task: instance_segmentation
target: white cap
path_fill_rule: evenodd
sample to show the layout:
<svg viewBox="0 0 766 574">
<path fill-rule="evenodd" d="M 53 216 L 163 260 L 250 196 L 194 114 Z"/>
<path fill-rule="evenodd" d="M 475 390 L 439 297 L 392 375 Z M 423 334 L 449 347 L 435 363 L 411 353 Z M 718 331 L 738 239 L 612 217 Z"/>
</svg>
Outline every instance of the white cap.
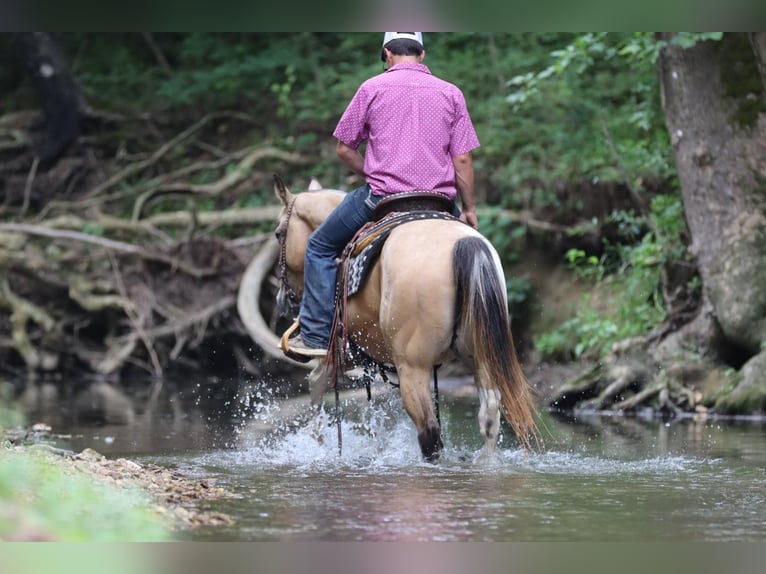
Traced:
<svg viewBox="0 0 766 574">
<path fill-rule="evenodd" d="M 422 32 L 385 32 L 384 36 L 383 45 L 384 46 L 389 42 L 393 40 L 400 39 L 406 39 L 415 41 L 420 44 L 421 48 L 424 46 L 423 41 Z"/>
</svg>

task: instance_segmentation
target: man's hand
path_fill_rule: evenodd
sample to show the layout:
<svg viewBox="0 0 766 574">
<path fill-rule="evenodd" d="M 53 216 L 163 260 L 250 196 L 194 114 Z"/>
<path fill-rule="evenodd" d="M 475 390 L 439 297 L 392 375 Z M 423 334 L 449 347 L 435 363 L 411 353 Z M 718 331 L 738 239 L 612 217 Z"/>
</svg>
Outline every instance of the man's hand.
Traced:
<svg viewBox="0 0 766 574">
<path fill-rule="evenodd" d="M 456 185 L 458 193 L 460 197 L 462 213 L 459 219 L 474 228 L 478 230 L 478 219 L 475 211 L 474 190 L 474 173 L 471 153 L 469 152 L 452 158 L 455 169 Z"/>
<path fill-rule="evenodd" d="M 478 218 L 476 212 L 473 210 L 469 210 L 467 211 L 462 211 L 460 216 L 460 220 L 474 228 L 478 230 L 479 225 L 478 224 Z"/>
</svg>

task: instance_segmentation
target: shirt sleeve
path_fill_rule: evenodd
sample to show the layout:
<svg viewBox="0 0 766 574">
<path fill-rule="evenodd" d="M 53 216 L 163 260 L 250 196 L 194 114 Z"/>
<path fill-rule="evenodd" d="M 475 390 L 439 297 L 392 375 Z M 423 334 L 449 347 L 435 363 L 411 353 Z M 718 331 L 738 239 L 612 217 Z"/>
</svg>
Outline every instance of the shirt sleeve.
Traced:
<svg viewBox="0 0 766 574">
<path fill-rule="evenodd" d="M 450 141 L 450 154 L 454 157 L 467 153 L 479 147 L 480 143 L 468 111 L 464 96 L 460 90 L 456 89 L 454 97 L 455 112 L 456 116 L 452 126 Z"/>
<path fill-rule="evenodd" d="M 341 117 L 332 135 L 351 148 L 356 149 L 363 141 L 367 139 L 369 130 L 368 117 L 368 110 L 370 99 L 369 92 L 363 84 L 358 90 Z"/>
</svg>

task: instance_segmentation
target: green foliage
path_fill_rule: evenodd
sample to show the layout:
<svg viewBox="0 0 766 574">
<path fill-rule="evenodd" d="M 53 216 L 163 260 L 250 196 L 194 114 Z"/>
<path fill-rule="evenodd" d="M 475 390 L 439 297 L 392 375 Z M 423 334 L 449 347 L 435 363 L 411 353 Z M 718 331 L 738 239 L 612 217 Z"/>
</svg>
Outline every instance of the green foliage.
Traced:
<svg viewBox="0 0 766 574">
<path fill-rule="evenodd" d="M 294 120 L 331 120 L 337 117 L 369 68 L 361 64 L 372 60 L 368 51 L 358 51 L 361 44 L 371 44 L 372 35 L 349 35 L 330 33 L 159 33 L 151 36 L 168 65 L 163 66 L 141 34 L 66 34 L 61 37 L 67 52 L 77 56 L 75 71 L 90 103 L 103 107 L 140 112 L 156 112 L 181 108 L 203 109 L 208 112 L 223 109 L 240 108 L 254 115 L 268 114 Z M 340 62 L 336 56 L 344 54 Z"/>
<path fill-rule="evenodd" d="M 278 117 L 290 117 L 294 112 L 292 93 L 296 79 L 295 72 L 295 66 L 291 64 L 287 66 L 285 70 L 286 80 L 284 83 L 275 83 L 271 85 L 271 90 L 277 97 L 279 105 L 277 111 Z"/>
<path fill-rule="evenodd" d="M 103 236 L 105 231 L 103 227 L 95 223 L 90 222 L 86 222 L 82 228 L 82 232 L 90 235 L 99 236 Z"/>
<path fill-rule="evenodd" d="M 664 124 L 654 64 L 660 43 L 647 33 L 456 33 L 427 33 L 427 64 L 433 73 L 458 85 L 463 91 L 482 145 L 475 155 L 477 182 L 489 204 L 524 209 L 579 209 L 578 204 L 560 206 L 556 191 L 572 183 L 624 181 L 604 135 L 604 125 L 634 186 L 640 189 L 642 180 L 660 181 L 673 176 L 672 155 Z M 293 177 L 319 176 L 326 185 L 340 188 L 347 171 L 335 157 L 318 147 L 332 145 L 332 128 L 360 83 L 383 70 L 379 58 L 380 33 L 294 33 L 195 33 L 113 34 L 71 33 L 58 35 L 88 100 L 93 107 L 126 113 L 149 114 L 162 121 L 199 116 L 221 109 L 241 110 L 256 120 L 251 138 L 259 142 L 267 138 L 288 149 L 313 154 L 316 165 L 293 169 Z M 715 37 L 709 34 L 679 34 L 673 42 L 684 43 Z M 178 145 L 169 160 L 184 161 L 190 150 Z"/>
<path fill-rule="evenodd" d="M 660 45 L 649 34 L 461 33 L 427 33 L 427 64 L 434 73 L 462 88 L 483 146 L 476 155 L 477 175 L 490 186 L 489 202 L 511 207 L 542 208 L 556 205 L 555 187 L 562 182 L 622 180 L 603 134 L 602 121 L 608 125 L 611 136 L 631 178 L 671 175 L 670 149 L 663 122 L 652 55 Z M 73 33 L 58 35 L 89 102 L 97 108 L 169 118 L 182 114 L 195 116 L 223 109 L 240 109 L 258 120 L 258 130 L 292 149 L 316 151 L 316 143 L 330 143 L 333 125 L 362 81 L 383 70 L 378 58 L 381 37 L 378 33 L 296 33 L 155 33 L 151 35 L 132 33 L 113 34 Z M 334 172 L 322 167 L 312 175 L 327 173 L 337 181 L 343 169 L 333 156 Z M 678 35 L 674 41 L 687 43 L 710 35 Z"/>
<path fill-rule="evenodd" d="M 644 32 L 639 32 L 631 35 L 627 41 L 619 48 L 619 55 L 630 58 L 633 61 L 642 61 L 652 63 L 656 62 L 662 49 L 668 45 L 668 41 L 657 39 L 653 34 Z M 723 36 L 723 32 L 707 32 L 701 33 L 683 32 L 679 32 L 672 37 L 670 44 L 686 48 L 694 47 L 699 41 L 720 41 Z"/>
<path fill-rule="evenodd" d="M 565 254 L 565 258 L 571 268 L 575 270 L 579 276 L 589 278 L 599 278 L 602 274 L 603 268 L 600 264 L 600 259 L 592 255 L 588 256 L 584 250 L 574 248 L 568 250 Z"/>
<path fill-rule="evenodd" d="M 503 215 L 499 209 L 491 209 L 483 213 L 478 224 L 482 233 L 493 245 L 501 255 L 502 261 L 505 266 L 518 261 L 519 257 L 519 253 L 518 246 L 521 239 L 522 241 L 526 233 L 526 227 L 511 223 L 509 215 Z"/>
<path fill-rule="evenodd" d="M 695 46 L 698 42 L 705 41 L 720 41 L 723 36 L 723 32 L 706 32 L 702 33 L 692 32 L 678 32 L 672 39 L 671 43 L 679 46 L 683 48 L 690 48 Z"/>
<path fill-rule="evenodd" d="M 612 138 L 631 178 L 672 173 L 670 148 L 659 103 L 654 60 L 663 44 L 648 33 L 427 33 L 427 64 L 434 73 L 462 88 L 483 146 L 476 156 L 477 172 L 487 179 L 499 204 L 544 207 L 552 202 L 556 183 L 578 181 L 614 181 L 622 178 L 603 136 L 602 121 L 608 125 Z M 90 104 L 97 108 L 169 118 L 183 114 L 196 116 L 222 109 L 240 109 L 258 120 L 260 131 L 280 141 L 295 138 L 288 146 L 307 150 L 313 143 L 300 139 L 305 132 L 330 142 L 332 127 L 361 81 L 383 70 L 379 59 L 380 33 L 190 33 L 116 34 L 70 33 L 57 35 Z M 721 37 L 721 33 L 679 33 L 671 41 L 684 46 Z M 22 73 L 8 74 L 7 83 L 20 80 Z"/>
<path fill-rule="evenodd" d="M 18 537 L 38 537 L 59 541 L 127 541 L 170 540 L 170 533 L 149 510 L 149 502 L 140 492 L 116 488 L 90 480 L 73 469 L 66 470 L 66 466 L 55 464 L 42 452 L 13 448 L 4 443 L 5 430 L 20 428 L 25 424 L 25 417 L 12 405 L 10 385 L 0 380 L 0 540 Z"/>
<path fill-rule="evenodd" d="M 574 357 L 591 356 L 594 349 L 600 349 L 609 341 L 617 340 L 620 330 L 615 320 L 604 316 L 590 306 L 591 295 L 586 295 L 575 317 L 565 322 L 556 329 L 539 337 L 535 344 L 536 348 L 545 356 L 555 356 L 571 353 Z"/>
<path fill-rule="evenodd" d="M 653 224 L 653 230 L 644 234 L 638 243 L 607 244 L 601 257 L 589 256 L 582 250 L 572 249 L 565 254 L 568 263 L 580 278 L 591 283 L 606 301 L 595 305 L 593 294 L 586 295 L 572 318 L 538 338 L 535 346 L 544 356 L 597 357 L 607 352 L 613 343 L 632 336 L 643 335 L 663 321 L 666 315 L 662 293 L 662 270 L 668 262 L 687 257 L 683 239 L 685 227 L 680 197 L 676 195 L 656 196 L 652 202 L 650 218 Z M 624 237 L 629 238 L 645 227 L 645 220 L 628 212 L 618 212 L 612 215 Z"/>
<path fill-rule="evenodd" d="M 622 182 L 625 176 L 617 167 L 614 155 L 607 142 L 610 138 L 634 186 L 639 188 L 645 175 L 668 180 L 674 173 L 672 153 L 666 133 L 650 47 L 656 49 L 657 43 L 646 34 L 591 33 L 573 37 L 559 36 L 562 43 L 546 53 L 535 51 L 536 60 L 508 80 L 508 93 L 505 99 L 514 114 L 505 129 L 505 141 L 516 149 L 506 169 L 496 172 L 500 178 L 506 178 L 516 194 L 519 188 L 549 189 L 558 181 Z"/>
<path fill-rule="evenodd" d="M 126 491 L 95 483 L 84 477 L 69 473 L 42 457 L 0 449 L 0 540 L 17 536 L 32 535 L 60 541 L 130 541 L 169 540 L 168 531 L 147 511 L 148 503 L 138 492 Z"/>
<path fill-rule="evenodd" d="M 522 226 L 513 224 L 508 216 L 503 214 L 498 210 L 491 210 L 480 218 L 480 229 L 493 245 L 501 256 L 502 262 L 505 268 L 519 260 L 519 247 L 526 233 L 526 228 Z M 506 282 L 506 287 L 509 305 L 509 311 L 512 316 L 521 316 L 532 291 L 531 285 L 527 276 L 509 278 Z"/>
<path fill-rule="evenodd" d="M 594 33 L 578 35 L 550 51 L 547 62 L 539 60 L 507 81 L 510 92 L 505 99 L 517 116 L 522 130 L 526 119 L 537 118 L 538 138 L 528 138 L 510 164 L 509 180 L 518 188 L 547 189 L 556 181 L 622 182 L 627 182 L 640 191 L 645 177 L 669 181 L 674 179 L 672 155 L 664 125 L 656 80 L 652 77 L 659 52 L 666 43 L 647 33 L 623 34 Z M 609 300 L 605 302 L 587 296 L 573 318 L 539 338 L 536 345 L 543 354 L 600 355 L 619 339 L 647 332 L 666 317 L 660 289 L 662 268 L 668 261 L 685 258 L 683 208 L 677 196 L 658 196 L 651 207 L 652 232 L 646 233 L 647 221 L 629 212 L 613 212 L 609 220 L 617 225 L 622 239 L 619 244 L 607 244 L 600 258 L 575 249 L 565 255 L 580 279 L 591 282 Z M 722 33 L 678 33 L 669 41 L 686 49 L 701 41 L 720 40 Z M 521 207 L 540 206 L 540 192 L 522 193 Z M 555 155 L 555 162 L 546 163 L 549 155 Z M 537 173 L 525 172 L 536 166 Z M 547 133 L 548 124 L 556 126 Z"/>
</svg>

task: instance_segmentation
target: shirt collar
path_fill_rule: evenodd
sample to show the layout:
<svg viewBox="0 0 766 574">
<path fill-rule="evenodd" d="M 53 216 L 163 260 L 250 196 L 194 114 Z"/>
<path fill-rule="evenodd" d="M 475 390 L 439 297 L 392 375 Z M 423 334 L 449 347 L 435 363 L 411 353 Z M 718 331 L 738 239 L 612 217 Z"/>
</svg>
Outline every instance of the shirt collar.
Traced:
<svg viewBox="0 0 766 574">
<path fill-rule="evenodd" d="M 417 71 L 429 74 L 431 74 L 429 68 L 425 65 L 421 63 L 409 62 L 402 62 L 391 67 L 385 72 L 390 72 L 398 70 L 403 70 L 405 69 Z"/>
</svg>

